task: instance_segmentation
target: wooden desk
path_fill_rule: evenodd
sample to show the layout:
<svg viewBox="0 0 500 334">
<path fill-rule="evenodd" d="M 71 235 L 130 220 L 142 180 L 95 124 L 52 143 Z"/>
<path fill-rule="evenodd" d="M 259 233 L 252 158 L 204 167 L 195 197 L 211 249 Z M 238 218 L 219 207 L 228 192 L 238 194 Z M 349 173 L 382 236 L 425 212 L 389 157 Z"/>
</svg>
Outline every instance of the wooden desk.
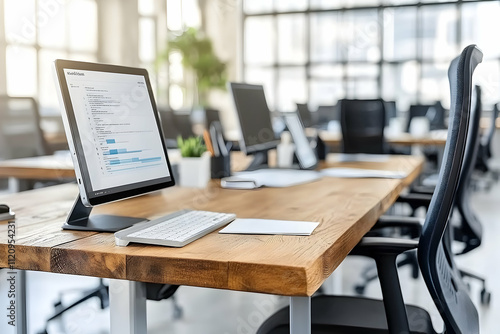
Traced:
<svg viewBox="0 0 500 334">
<path fill-rule="evenodd" d="M 72 162 L 70 157 L 62 156 L 43 156 L 8 160 L 0 161 L 0 177 L 11 177 L 21 179 L 30 179 L 49 180 L 69 178 L 74 178 L 75 174 Z"/>
<path fill-rule="evenodd" d="M 371 163 L 342 163 L 341 166 L 358 166 L 363 168 L 408 171 L 407 179 L 352 179 L 324 178 L 316 182 L 288 188 L 263 188 L 251 191 L 222 189 L 215 180 L 204 190 L 173 187 L 154 194 L 100 206 L 94 211 L 115 214 L 153 218 L 185 208 L 237 213 L 239 217 L 319 221 L 320 225 L 311 236 L 224 235 L 214 232 L 182 248 L 173 248 L 135 244 L 125 247 L 115 247 L 113 233 L 62 231 L 61 227 L 78 193 L 77 185 L 68 184 L 0 197 L 0 202 L 9 204 L 16 213 L 16 262 L 14 268 L 110 278 L 111 304 L 111 333 L 145 333 L 145 298 L 143 281 L 275 294 L 290 296 L 293 307 L 291 333 L 307 334 L 303 323 L 310 325 L 310 297 L 343 260 L 362 237 L 374 224 L 379 216 L 389 208 L 403 188 L 415 179 L 422 169 L 423 161 L 421 157 L 393 156 L 387 162 Z M 0 254 L 7 254 L 7 222 L 0 222 Z M 7 257 L 0 257 L 0 268 L 8 266 Z M 341 164 L 334 162 L 325 162 L 323 168 Z"/>
<path fill-rule="evenodd" d="M 386 138 L 387 143 L 394 145 L 405 145 L 403 146 L 422 145 L 426 146 L 430 145 L 439 146 L 444 146 L 446 143 L 446 135 L 442 133 L 432 133 L 427 137 L 414 137 L 407 133 L 399 134 L 401 135 Z M 320 131 L 319 134 L 320 138 L 324 141 L 326 145 L 331 146 L 337 146 L 341 144 L 342 139 L 342 135 L 338 133 L 333 133 L 325 131 Z"/>
</svg>

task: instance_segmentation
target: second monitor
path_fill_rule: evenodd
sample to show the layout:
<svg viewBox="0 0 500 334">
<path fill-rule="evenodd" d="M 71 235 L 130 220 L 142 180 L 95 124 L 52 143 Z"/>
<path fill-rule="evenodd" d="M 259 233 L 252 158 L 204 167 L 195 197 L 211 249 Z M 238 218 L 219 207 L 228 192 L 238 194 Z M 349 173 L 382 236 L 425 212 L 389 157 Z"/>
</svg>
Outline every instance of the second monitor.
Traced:
<svg viewBox="0 0 500 334">
<path fill-rule="evenodd" d="M 230 82 L 229 85 L 237 113 L 242 134 L 240 141 L 240 148 L 246 154 L 251 154 L 255 156 L 247 170 L 255 169 L 267 164 L 267 152 L 271 149 L 275 149 L 280 141 L 275 135 L 272 125 L 271 114 L 265 98 L 264 90 L 262 85 L 256 85 Z"/>
</svg>

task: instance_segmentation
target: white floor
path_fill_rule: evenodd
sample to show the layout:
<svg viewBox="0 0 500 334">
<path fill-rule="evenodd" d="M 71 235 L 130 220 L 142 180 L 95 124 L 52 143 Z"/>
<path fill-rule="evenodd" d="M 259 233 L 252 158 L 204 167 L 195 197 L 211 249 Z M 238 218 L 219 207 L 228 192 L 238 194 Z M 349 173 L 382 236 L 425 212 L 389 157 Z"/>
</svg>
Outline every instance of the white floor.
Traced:
<svg viewBox="0 0 500 334">
<path fill-rule="evenodd" d="M 247 334 L 254 333 L 262 321 L 275 310 L 288 302 L 288 298 L 266 295 L 187 287 L 181 287 L 175 295 L 178 303 L 182 307 L 183 315 L 181 319 L 173 319 L 173 305 L 171 300 L 156 302 L 148 302 L 148 334 L 168 333 L 185 334 Z M 474 207 L 478 216 L 483 223 L 484 233 L 482 246 L 474 251 L 457 259 L 461 266 L 471 269 L 487 278 L 488 287 L 492 293 L 492 300 L 489 307 L 481 306 L 479 302 L 480 285 L 476 282 L 471 282 L 471 294 L 480 315 L 481 325 L 481 333 L 490 334 L 499 333 L 500 305 L 500 270 L 499 266 L 500 252 L 500 201 L 500 182 L 488 192 L 478 192 L 473 196 Z M 44 329 L 45 320 L 52 311 L 52 306 L 61 291 L 68 291 L 76 288 L 87 289 L 97 285 L 97 279 L 88 277 L 68 276 L 36 272 L 27 272 L 29 303 L 28 307 L 29 333 L 37 333 Z M 100 310 L 97 301 L 90 300 L 64 315 L 61 319 L 50 324 L 47 332 L 51 334 L 61 333 L 82 334 L 86 333 L 101 334 L 109 333 L 109 309 Z M 442 323 L 424 284 L 420 279 L 416 281 L 410 278 L 408 268 L 403 268 L 400 273 L 406 302 L 426 307 L 432 315 L 436 329 L 442 329 Z M 359 279 L 359 273 L 369 263 L 366 259 L 350 257 L 343 265 L 343 285 L 345 294 L 353 294 L 353 286 Z M 0 276 L 0 309 L 4 310 L 6 291 L 5 279 Z M 366 291 L 367 296 L 380 297 L 380 288 L 375 280 Z M 15 333 L 7 326 L 3 310 L 0 315 L 0 334 Z M 64 300 L 68 302 L 78 296 L 78 290 L 64 294 Z"/>
</svg>

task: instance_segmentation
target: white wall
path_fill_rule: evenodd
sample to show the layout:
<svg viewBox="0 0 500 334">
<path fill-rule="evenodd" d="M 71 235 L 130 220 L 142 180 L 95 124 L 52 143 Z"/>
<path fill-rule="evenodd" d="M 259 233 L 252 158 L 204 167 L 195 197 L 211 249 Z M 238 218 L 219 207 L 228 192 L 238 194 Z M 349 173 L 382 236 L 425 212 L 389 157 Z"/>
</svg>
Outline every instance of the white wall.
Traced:
<svg viewBox="0 0 500 334">
<path fill-rule="evenodd" d="M 212 40 L 215 51 L 221 60 L 227 64 L 228 81 L 239 81 L 241 77 L 239 73 L 239 66 L 238 62 L 241 57 L 239 56 L 241 48 L 239 47 L 240 39 L 240 12 L 241 0 L 200 0 L 200 4 L 204 29 Z M 226 136 L 230 139 L 235 140 L 239 138 L 239 128 L 236 114 L 234 110 L 233 104 L 227 91 L 214 90 L 210 96 L 210 104 L 215 108 L 220 109 L 220 117 L 226 131 Z"/>
</svg>

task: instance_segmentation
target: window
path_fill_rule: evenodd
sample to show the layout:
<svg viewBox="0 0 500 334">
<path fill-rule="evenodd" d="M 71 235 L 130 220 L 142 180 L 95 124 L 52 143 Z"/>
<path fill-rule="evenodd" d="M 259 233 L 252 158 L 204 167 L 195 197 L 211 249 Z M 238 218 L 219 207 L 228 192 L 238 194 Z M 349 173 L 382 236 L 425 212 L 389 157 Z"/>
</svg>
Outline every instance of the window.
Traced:
<svg viewBox="0 0 500 334">
<path fill-rule="evenodd" d="M 75 59 L 87 61 L 97 61 L 97 5 L 95 0 L 73 0 L 64 2 L 52 0 L 0 0 L 2 19 L 4 23 L 3 46 L 1 50 L 5 50 L 6 81 L 6 94 L 13 96 L 32 96 L 38 98 L 41 115 L 59 115 L 59 107 L 52 72 L 52 62 L 58 58 Z"/>
<path fill-rule="evenodd" d="M 496 33 L 499 29 L 500 3 L 496 1 L 480 0 L 449 2 L 438 0 L 417 1 L 413 0 L 309 0 L 283 1 L 243 0 L 243 81 L 264 84 L 271 109 L 285 111 L 295 108 L 295 102 L 308 102 L 313 109 L 320 105 L 334 104 L 341 98 L 381 98 L 397 101 L 398 109 L 404 111 L 413 103 L 431 103 L 440 99 L 444 106 L 449 106 L 449 91 L 447 71 L 450 62 L 467 45 L 476 44 L 484 51 L 484 62 L 478 68 L 475 79 L 483 88 L 483 103 L 487 109 L 497 102 L 500 76 L 500 44 L 496 42 Z"/>
<path fill-rule="evenodd" d="M 167 67 L 161 75 L 165 75 L 160 88 L 161 92 L 165 86 L 166 98 L 171 109 L 180 109 L 187 106 L 192 106 L 194 96 L 188 96 L 187 92 L 192 90 L 193 80 L 190 80 L 189 73 L 186 73 L 182 64 L 182 57 L 180 53 L 176 52 L 171 52 L 168 56 L 168 60 Z M 164 40 L 166 41 L 168 37 L 176 34 L 180 34 L 186 27 L 200 28 L 201 22 L 201 14 L 196 0 L 169 0 L 166 2 L 167 24 L 167 35 Z"/>
</svg>

